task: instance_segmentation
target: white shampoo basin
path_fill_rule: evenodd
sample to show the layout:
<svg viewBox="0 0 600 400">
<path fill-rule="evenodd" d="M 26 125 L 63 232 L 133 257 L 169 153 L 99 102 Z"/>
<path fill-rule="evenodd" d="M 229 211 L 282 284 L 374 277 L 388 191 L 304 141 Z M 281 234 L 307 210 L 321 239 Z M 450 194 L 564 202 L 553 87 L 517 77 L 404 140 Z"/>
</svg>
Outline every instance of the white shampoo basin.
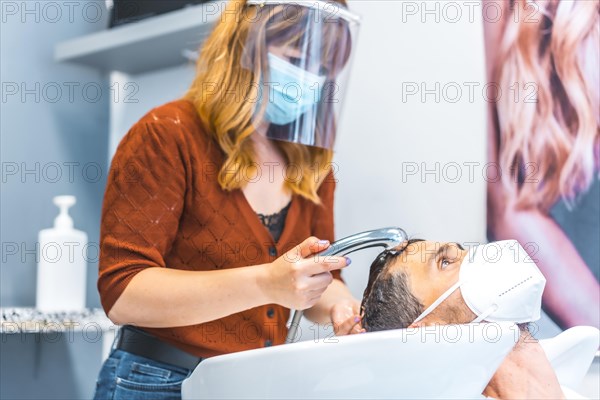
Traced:
<svg viewBox="0 0 600 400">
<path fill-rule="evenodd" d="M 481 398 L 481 393 L 496 370 L 518 339 L 519 333 L 517 326 L 511 323 L 453 325 L 415 329 L 404 329 L 360 334 L 289 344 L 213 357 L 202 361 L 190 377 L 182 384 L 182 399 L 346 399 L 371 398 L 418 399 Z"/>
<path fill-rule="evenodd" d="M 540 344 L 547 356 L 556 373 L 559 383 L 564 387 L 574 390 L 578 388 L 587 373 L 600 345 L 600 332 L 597 328 L 589 326 L 578 326 L 566 330 L 553 338 L 549 339 L 540 340 Z"/>
</svg>

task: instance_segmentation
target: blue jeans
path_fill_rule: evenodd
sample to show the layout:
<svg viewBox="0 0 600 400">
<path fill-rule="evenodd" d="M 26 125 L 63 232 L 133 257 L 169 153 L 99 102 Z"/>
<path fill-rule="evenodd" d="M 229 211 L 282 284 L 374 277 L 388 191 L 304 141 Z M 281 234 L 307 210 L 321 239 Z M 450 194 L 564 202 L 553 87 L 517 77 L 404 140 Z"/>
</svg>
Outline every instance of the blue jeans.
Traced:
<svg viewBox="0 0 600 400">
<path fill-rule="evenodd" d="M 104 400 L 136 399 L 153 400 L 181 399 L 181 387 L 183 380 L 191 375 L 192 370 L 162 363 L 118 349 L 112 351 L 100 370 L 93 399 Z"/>
</svg>

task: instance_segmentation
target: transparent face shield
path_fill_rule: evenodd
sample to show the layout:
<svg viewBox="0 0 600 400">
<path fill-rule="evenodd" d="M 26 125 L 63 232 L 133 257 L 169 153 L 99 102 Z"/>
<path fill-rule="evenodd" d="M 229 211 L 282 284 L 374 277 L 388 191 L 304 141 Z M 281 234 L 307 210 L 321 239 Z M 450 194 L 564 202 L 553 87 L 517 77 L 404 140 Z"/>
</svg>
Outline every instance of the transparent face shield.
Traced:
<svg viewBox="0 0 600 400">
<path fill-rule="evenodd" d="M 252 123 L 257 132 L 269 138 L 333 150 L 341 108 L 347 87 L 353 46 L 356 42 L 356 33 L 360 20 L 339 3 L 319 1 L 288 1 L 248 0 L 245 16 L 251 22 L 241 60 L 241 66 L 253 74 L 253 95 L 245 99 L 253 104 Z"/>
</svg>

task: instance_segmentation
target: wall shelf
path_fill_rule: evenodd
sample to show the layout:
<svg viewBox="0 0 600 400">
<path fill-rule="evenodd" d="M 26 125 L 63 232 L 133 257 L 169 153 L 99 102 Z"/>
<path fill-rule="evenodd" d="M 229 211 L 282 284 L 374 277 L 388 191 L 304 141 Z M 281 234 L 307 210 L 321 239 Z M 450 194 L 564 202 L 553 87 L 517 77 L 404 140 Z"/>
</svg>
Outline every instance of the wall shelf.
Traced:
<svg viewBox="0 0 600 400">
<path fill-rule="evenodd" d="M 103 310 L 99 308 L 85 309 L 80 311 L 62 312 L 43 312 L 34 308 L 18 307 L 11 308 L 0 308 L 1 319 L 0 322 L 0 333 L 5 334 L 59 332 L 73 330 L 80 331 L 92 324 L 104 331 L 112 329 L 116 329 L 116 327 L 106 316 Z"/>
<path fill-rule="evenodd" d="M 137 74 L 183 64 L 189 61 L 189 54 L 197 49 L 210 33 L 220 14 L 223 4 L 220 0 L 191 6 L 175 11 L 59 43 L 55 46 L 54 57 L 57 62 L 69 62 L 92 67 L 104 71 L 118 71 L 130 74 Z"/>
<path fill-rule="evenodd" d="M 72 340 L 75 332 L 79 333 L 83 339 L 91 343 L 102 340 L 102 360 L 106 359 L 110 353 L 115 336 L 119 326 L 113 324 L 101 308 L 89 308 L 78 311 L 58 312 L 44 312 L 35 308 L 21 307 L 14 307 L 10 308 L 0 308 L 0 335 L 32 334 L 41 335 L 50 334 L 55 340 L 63 334 L 68 340 Z M 40 341 L 36 340 L 36 346 L 40 346 Z"/>
</svg>

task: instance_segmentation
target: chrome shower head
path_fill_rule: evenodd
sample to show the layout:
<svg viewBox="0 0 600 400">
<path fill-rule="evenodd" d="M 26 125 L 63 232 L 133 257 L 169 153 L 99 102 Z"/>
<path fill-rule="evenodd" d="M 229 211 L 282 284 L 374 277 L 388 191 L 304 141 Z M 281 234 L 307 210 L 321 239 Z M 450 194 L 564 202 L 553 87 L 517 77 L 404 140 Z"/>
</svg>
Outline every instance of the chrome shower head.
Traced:
<svg viewBox="0 0 600 400">
<path fill-rule="evenodd" d="M 389 249 L 402 243 L 409 239 L 406 233 L 403 229 L 396 227 L 390 227 L 358 233 L 339 240 L 331 244 L 330 247 L 318 254 L 323 256 L 344 255 L 360 250 L 373 247 L 382 247 Z M 295 310 L 289 330 L 286 339 L 286 343 L 292 343 L 295 338 L 299 323 L 303 314 L 303 310 Z"/>
</svg>

